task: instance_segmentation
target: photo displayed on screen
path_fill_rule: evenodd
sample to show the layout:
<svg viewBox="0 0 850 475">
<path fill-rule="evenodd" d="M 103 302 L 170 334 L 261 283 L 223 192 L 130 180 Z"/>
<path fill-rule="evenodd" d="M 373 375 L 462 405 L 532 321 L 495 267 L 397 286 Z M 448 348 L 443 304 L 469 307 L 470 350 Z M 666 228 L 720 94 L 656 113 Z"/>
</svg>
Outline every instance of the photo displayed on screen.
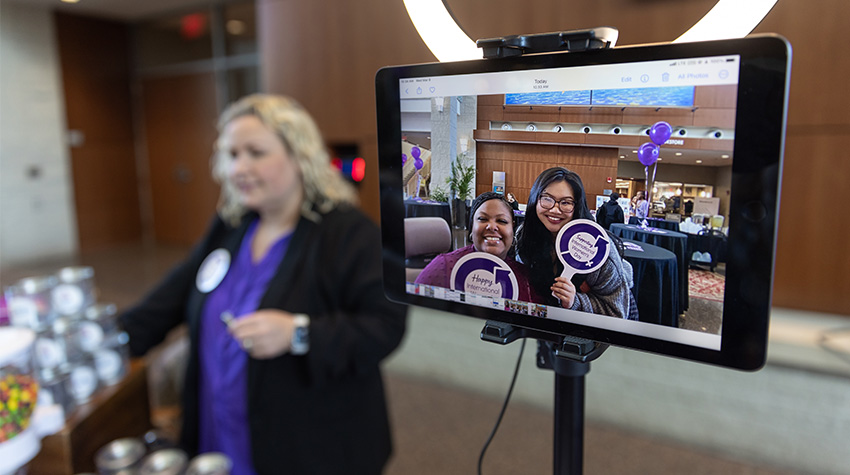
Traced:
<svg viewBox="0 0 850 475">
<path fill-rule="evenodd" d="M 729 216 L 739 56 L 728 56 L 565 68 L 402 79 L 400 83 L 403 191 L 406 231 L 406 247 L 422 250 L 406 260 L 407 293 L 493 308 L 537 318 L 555 319 L 719 349 L 722 323 Z"/>
</svg>

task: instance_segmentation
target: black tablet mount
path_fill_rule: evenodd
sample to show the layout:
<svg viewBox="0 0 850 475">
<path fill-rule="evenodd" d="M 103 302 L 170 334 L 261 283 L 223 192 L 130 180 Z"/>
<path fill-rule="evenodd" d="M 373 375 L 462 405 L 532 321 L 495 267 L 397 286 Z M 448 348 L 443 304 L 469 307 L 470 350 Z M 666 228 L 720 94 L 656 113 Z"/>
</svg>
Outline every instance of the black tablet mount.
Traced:
<svg viewBox="0 0 850 475">
<path fill-rule="evenodd" d="M 484 59 L 491 59 L 542 53 L 565 52 L 574 52 L 613 47 L 618 37 L 618 30 L 610 27 L 599 27 L 590 29 L 556 32 L 527 35 L 517 35 L 477 40 L 476 45 L 483 50 Z"/>
<path fill-rule="evenodd" d="M 590 362 L 600 356 L 609 345 L 578 337 L 550 333 L 515 326 L 501 322 L 488 320 L 479 336 L 482 340 L 505 345 L 521 338 L 533 338 L 538 340 L 537 367 L 545 369 L 552 369 L 555 373 L 553 462 L 554 474 L 559 475 L 567 474 L 576 475 L 583 473 L 584 411 L 585 391 L 585 376 L 590 370 Z M 484 49 L 484 59 L 503 58 L 531 54 L 578 51 L 609 48 L 616 42 L 617 30 L 608 26 L 590 29 L 529 35 L 520 35 L 478 40 L 477 47 Z"/>
</svg>

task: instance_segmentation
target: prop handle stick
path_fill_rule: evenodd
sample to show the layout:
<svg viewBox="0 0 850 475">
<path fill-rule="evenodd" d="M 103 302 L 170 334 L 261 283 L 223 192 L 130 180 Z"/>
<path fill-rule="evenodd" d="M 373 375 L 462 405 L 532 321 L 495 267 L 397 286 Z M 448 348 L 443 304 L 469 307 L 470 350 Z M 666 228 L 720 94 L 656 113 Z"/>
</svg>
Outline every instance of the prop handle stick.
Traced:
<svg viewBox="0 0 850 475">
<path fill-rule="evenodd" d="M 567 280 L 571 280 L 571 279 L 576 273 L 574 269 L 567 266 L 565 266 L 563 271 L 560 276 L 566 278 Z M 554 292 L 552 292 L 552 296 L 558 299 L 558 300 L 560 304 L 560 299 L 556 296 Z"/>
</svg>

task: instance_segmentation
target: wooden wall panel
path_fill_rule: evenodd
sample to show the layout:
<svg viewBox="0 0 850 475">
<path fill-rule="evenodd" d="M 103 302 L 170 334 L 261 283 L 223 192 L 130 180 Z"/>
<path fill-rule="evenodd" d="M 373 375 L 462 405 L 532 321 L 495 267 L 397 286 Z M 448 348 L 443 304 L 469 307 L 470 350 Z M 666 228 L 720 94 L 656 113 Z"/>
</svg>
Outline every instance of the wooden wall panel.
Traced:
<svg viewBox="0 0 850 475">
<path fill-rule="evenodd" d="M 724 86 L 703 86 L 695 87 L 694 100 L 694 105 L 701 108 L 728 109 L 735 109 L 737 101 L 737 87 L 732 85 L 726 85 Z"/>
<path fill-rule="evenodd" d="M 120 23 L 80 16 L 57 13 L 55 17 L 57 40 L 64 92 L 67 128 L 82 133 L 83 143 L 70 148 L 70 154 L 79 245 L 83 252 L 141 239 L 142 229 L 138 190 L 131 104 L 128 26 Z"/>
<path fill-rule="evenodd" d="M 191 245 L 201 238 L 214 215 L 220 187 L 211 179 L 210 161 L 217 132 L 215 127 L 217 114 L 216 105 L 210 98 L 215 97 L 215 79 L 212 73 L 199 73 L 189 75 L 144 79 L 142 89 L 148 165 L 150 170 L 150 186 L 155 236 L 158 242 Z"/>
<path fill-rule="evenodd" d="M 787 302 L 789 307 L 796 298 L 804 300 L 806 309 L 850 315 L 849 295 L 850 291 L 850 257 L 847 253 L 847 240 L 850 235 L 850 222 L 844 213 L 848 177 L 850 177 L 850 160 L 845 159 L 850 138 L 850 133 L 826 134 L 791 133 L 787 137 L 778 232 L 778 251 L 775 276 L 774 301 Z"/>
<path fill-rule="evenodd" d="M 290 95 L 303 104 L 315 117 L 327 141 L 334 143 L 353 143 L 359 146 L 366 162 L 366 174 L 361 186 L 360 198 L 362 207 L 375 221 L 379 219 L 377 154 L 374 76 L 378 69 L 384 66 L 435 61 L 434 57 L 420 39 L 408 17 L 402 2 L 393 0 L 359 0 L 355 2 L 342 2 L 330 0 L 303 1 L 281 0 L 257 0 L 257 17 L 262 67 L 262 87 L 265 91 Z"/>
<path fill-rule="evenodd" d="M 774 305 L 826 312 L 850 316 L 850 284 L 847 279 L 850 274 L 850 259 L 843 253 L 850 230 L 847 219 L 841 219 L 836 197 L 846 195 L 847 185 L 841 179 L 850 176 L 850 161 L 845 159 L 850 138 L 850 88 L 839 86 L 835 79 L 850 76 L 850 56 L 844 48 L 836 47 L 836 39 L 844 37 L 850 29 L 850 3 L 845 0 L 821 0 L 815 8 L 805 2 L 778 2 L 756 31 L 780 33 L 789 40 L 793 48 L 793 61 L 790 84 L 788 124 L 782 186 L 774 288 Z"/>
<path fill-rule="evenodd" d="M 815 9 L 810 2 L 779 1 L 755 32 L 775 32 L 785 36 L 793 43 L 794 53 L 790 96 L 788 149 L 786 157 L 774 292 L 774 305 L 850 315 L 850 294 L 847 284 L 834 276 L 850 275 L 850 259 L 837 258 L 836 250 L 843 248 L 846 232 L 818 232 L 791 224 L 799 215 L 818 223 L 835 221 L 834 209 L 814 190 L 829 189 L 836 194 L 845 187 L 827 188 L 837 174 L 827 169 L 847 153 L 839 146 L 850 137 L 850 88 L 841 87 L 835 79 L 850 76 L 850 55 L 835 44 L 850 28 L 850 3 L 845 0 L 821 0 Z M 263 67 L 263 81 L 267 91 L 292 94 L 315 113 L 322 129 L 330 140 L 349 139 L 358 142 L 365 153 L 374 137 L 374 73 L 381 66 L 434 61 L 433 57 L 418 37 L 400 0 L 364 0 L 356 2 L 273 0 L 260 0 L 258 14 Z M 714 6 L 715 0 L 691 0 L 684 2 L 633 0 L 599 0 L 578 9 L 574 3 L 557 0 L 449 0 L 454 15 L 473 39 L 610 25 L 620 29 L 619 45 L 669 41 L 677 37 Z M 363 194 L 363 204 L 371 216 L 378 216 L 376 157 L 370 154 Z M 805 259 L 797 258 L 801 239 L 806 243 Z M 636 123 L 654 123 L 654 117 L 644 117 Z M 843 291 L 835 290 L 838 281 L 846 286 Z M 581 114 L 573 122 L 587 122 Z M 699 114 L 693 115 L 694 124 L 701 120 Z"/>
<path fill-rule="evenodd" d="M 576 172 L 582 177 L 588 196 L 602 193 L 603 189 L 612 187 L 607 182 L 608 177 L 616 178 L 618 157 L 616 149 L 570 146 L 483 142 L 477 144 L 477 161 L 476 194 L 492 189 L 492 171 L 504 171 L 506 175 L 505 182 L 506 190 L 513 193 L 521 203 L 528 202 L 530 188 L 539 173 L 553 166 L 562 166 Z"/>
</svg>

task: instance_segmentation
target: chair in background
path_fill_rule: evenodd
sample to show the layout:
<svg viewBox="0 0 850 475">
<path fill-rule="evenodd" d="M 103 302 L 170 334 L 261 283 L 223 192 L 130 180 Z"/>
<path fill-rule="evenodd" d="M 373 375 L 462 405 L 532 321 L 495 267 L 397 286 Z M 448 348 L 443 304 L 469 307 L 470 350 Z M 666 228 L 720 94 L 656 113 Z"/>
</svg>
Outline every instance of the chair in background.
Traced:
<svg viewBox="0 0 850 475">
<path fill-rule="evenodd" d="M 698 235 L 688 235 L 688 253 L 691 267 L 708 266 L 710 271 L 714 272 L 719 262 L 726 262 L 727 236 L 723 232 L 716 230 L 703 229 Z"/>
<path fill-rule="evenodd" d="M 405 269 L 407 282 L 413 282 L 428 263 L 439 254 L 450 251 L 452 242 L 451 231 L 447 223 L 443 218 L 435 217 L 415 217 L 404 219 L 405 241 Z"/>
</svg>

